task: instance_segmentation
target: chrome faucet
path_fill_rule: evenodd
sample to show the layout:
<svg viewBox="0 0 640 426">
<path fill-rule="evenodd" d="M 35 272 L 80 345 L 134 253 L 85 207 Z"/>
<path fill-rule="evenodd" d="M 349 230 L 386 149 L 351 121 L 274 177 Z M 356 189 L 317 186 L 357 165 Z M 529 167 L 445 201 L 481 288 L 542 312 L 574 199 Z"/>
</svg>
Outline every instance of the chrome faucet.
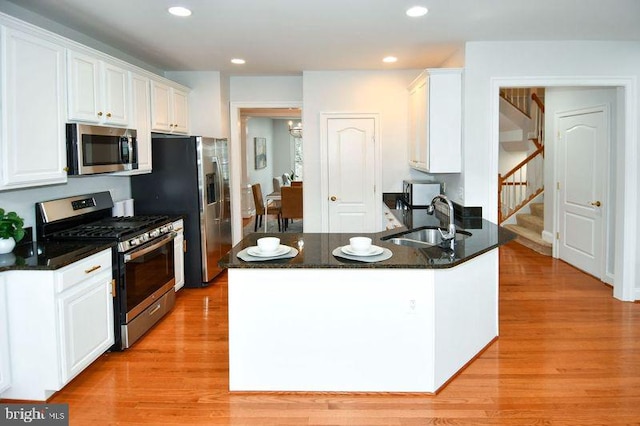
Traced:
<svg viewBox="0 0 640 426">
<path fill-rule="evenodd" d="M 449 222 L 446 233 L 442 231 L 442 229 L 438 228 L 439 231 L 443 240 L 449 242 L 449 247 L 454 250 L 455 235 L 456 231 L 454 220 L 454 208 L 452 202 L 444 195 L 441 194 L 434 197 L 431 202 L 427 209 L 427 214 L 433 215 L 435 209 L 435 205 L 438 200 L 444 202 L 448 205 L 449 211 Z"/>
</svg>

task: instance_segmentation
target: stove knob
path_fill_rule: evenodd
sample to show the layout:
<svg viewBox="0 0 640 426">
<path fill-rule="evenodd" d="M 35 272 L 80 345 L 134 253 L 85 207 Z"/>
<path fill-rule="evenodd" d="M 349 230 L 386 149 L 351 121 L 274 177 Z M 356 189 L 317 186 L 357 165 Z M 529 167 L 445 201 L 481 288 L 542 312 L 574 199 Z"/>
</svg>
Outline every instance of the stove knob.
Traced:
<svg viewBox="0 0 640 426">
<path fill-rule="evenodd" d="M 131 246 L 135 246 L 139 244 L 139 242 L 138 238 L 134 238 L 130 240 L 129 243 Z"/>
<path fill-rule="evenodd" d="M 149 237 L 152 238 L 154 238 L 160 235 L 160 230 L 158 229 L 154 229 L 149 233 Z"/>
</svg>

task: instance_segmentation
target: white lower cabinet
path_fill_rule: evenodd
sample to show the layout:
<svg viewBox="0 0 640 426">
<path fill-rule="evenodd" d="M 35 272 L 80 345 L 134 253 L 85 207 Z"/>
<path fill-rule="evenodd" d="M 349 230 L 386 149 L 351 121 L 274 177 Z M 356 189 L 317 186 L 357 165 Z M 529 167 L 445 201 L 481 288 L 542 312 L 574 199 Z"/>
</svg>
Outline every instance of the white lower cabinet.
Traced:
<svg viewBox="0 0 640 426">
<path fill-rule="evenodd" d="M 112 285 L 112 251 L 108 249 L 55 271 L 10 271 L 4 273 L 6 294 L 11 368 L 11 386 L 1 394 L 2 398 L 44 401 L 59 390 L 114 344 L 114 323 Z"/>
<path fill-rule="evenodd" d="M 0 274 L 0 395 L 5 390 L 10 387 L 11 382 L 10 365 L 9 345 L 7 321 L 6 313 L 7 309 L 4 282 L 4 276 Z"/>
<path fill-rule="evenodd" d="M 175 279 L 175 291 L 177 291 L 184 286 L 185 282 L 184 269 L 184 239 L 183 220 L 181 219 L 174 222 L 173 227 L 177 235 L 174 241 L 174 257 Z"/>
</svg>

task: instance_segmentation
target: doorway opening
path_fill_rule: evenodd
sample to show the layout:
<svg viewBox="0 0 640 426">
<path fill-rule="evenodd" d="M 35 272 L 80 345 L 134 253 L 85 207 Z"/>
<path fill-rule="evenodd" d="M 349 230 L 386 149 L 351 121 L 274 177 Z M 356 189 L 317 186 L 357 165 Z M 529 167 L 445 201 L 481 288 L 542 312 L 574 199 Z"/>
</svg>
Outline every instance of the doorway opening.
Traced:
<svg viewBox="0 0 640 426">
<path fill-rule="evenodd" d="M 637 176 L 634 165 L 637 161 L 637 150 L 626 141 L 632 141 L 637 121 L 631 114 L 636 101 L 635 86 L 629 79 L 621 78 L 562 79 L 546 78 L 509 78 L 492 80 L 492 93 L 497 94 L 492 102 L 492 170 L 498 176 L 500 159 L 499 154 L 499 92 L 502 87 L 544 87 L 547 111 L 547 145 L 556 139 L 558 121 L 561 113 L 580 108 L 577 103 L 572 106 L 562 105 L 551 112 L 548 110 L 550 93 L 557 92 L 564 96 L 568 93 L 582 101 L 583 95 L 595 91 L 603 91 L 613 96 L 610 103 L 617 112 L 611 116 L 611 126 L 615 131 L 615 137 L 611 139 L 610 152 L 607 162 L 609 182 L 606 189 L 611 193 L 609 203 L 611 209 L 605 224 L 604 242 L 607 256 L 604 260 L 605 271 L 600 278 L 614 286 L 614 297 L 623 300 L 633 300 L 637 298 L 634 286 L 635 274 L 630 260 L 636 255 L 636 244 L 633 238 L 636 225 L 623 219 L 637 208 L 637 195 L 634 189 L 636 185 L 623 185 L 622 182 L 636 182 Z M 556 151 L 548 145 L 545 151 L 544 180 L 546 190 L 544 212 L 545 234 L 554 244 L 554 257 L 558 257 L 556 236 L 559 231 L 557 202 L 558 160 Z M 490 196 L 496 201 L 490 205 L 498 206 L 498 179 Z M 590 104 L 582 103 L 582 107 Z"/>
<path fill-rule="evenodd" d="M 301 121 L 301 106 L 259 105 L 231 105 L 232 122 L 237 123 L 237 128 L 232 129 L 232 152 L 239 161 L 234 161 L 232 175 L 235 179 L 232 185 L 232 192 L 236 195 L 235 210 L 232 209 L 234 228 L 233 234 L 234 244 L 248 234 L 255 231 L 264 231 L 266 227 L 269 232 L 278 232 L 279 226 L 278 215 L 273 207 L 279 207 L 279 201 L 271 202 L 268 197 L 279 191 L 279 186 L 287 180 L 301 181 L 303 176 L 302 139 L 300 133 L 294 130 Z M 259 191 L 259 205 L 264 206 L 265 201 L 272 205 L 266 215 L 260 207 L 256 208 L 255 191 Z M 298 229 L 294 226 L 288 229 Z"/>
</svg>

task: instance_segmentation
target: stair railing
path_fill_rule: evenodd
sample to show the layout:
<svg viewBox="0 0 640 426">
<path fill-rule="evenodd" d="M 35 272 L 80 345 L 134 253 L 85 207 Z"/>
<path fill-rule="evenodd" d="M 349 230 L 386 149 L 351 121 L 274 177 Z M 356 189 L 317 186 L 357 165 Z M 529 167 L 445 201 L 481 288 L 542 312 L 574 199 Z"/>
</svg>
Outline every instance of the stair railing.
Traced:
<svg viewBox="0 0 640 426">
<path fill-rule="evenodd" d="M 531 88 L 525 88 L 520 87 L 516 88 L 500 88 L 500 96 L 528 117 L 531 117 L 531 103 L 530 101 L 532 93 Z"/>
<path fill-rule="evenodd" d="M 500 224 L 510 217 L 544 191 L 543 178 L 544 138 L 544 105 L 536 93 L 530 93 L 531 107 L 529 108 L 530 116 L 534 122 L 534 134 L 530 139 L 536 149 L 521 162 L 504 175 L 498 175 L 498 220 Z"/>
</svg>

